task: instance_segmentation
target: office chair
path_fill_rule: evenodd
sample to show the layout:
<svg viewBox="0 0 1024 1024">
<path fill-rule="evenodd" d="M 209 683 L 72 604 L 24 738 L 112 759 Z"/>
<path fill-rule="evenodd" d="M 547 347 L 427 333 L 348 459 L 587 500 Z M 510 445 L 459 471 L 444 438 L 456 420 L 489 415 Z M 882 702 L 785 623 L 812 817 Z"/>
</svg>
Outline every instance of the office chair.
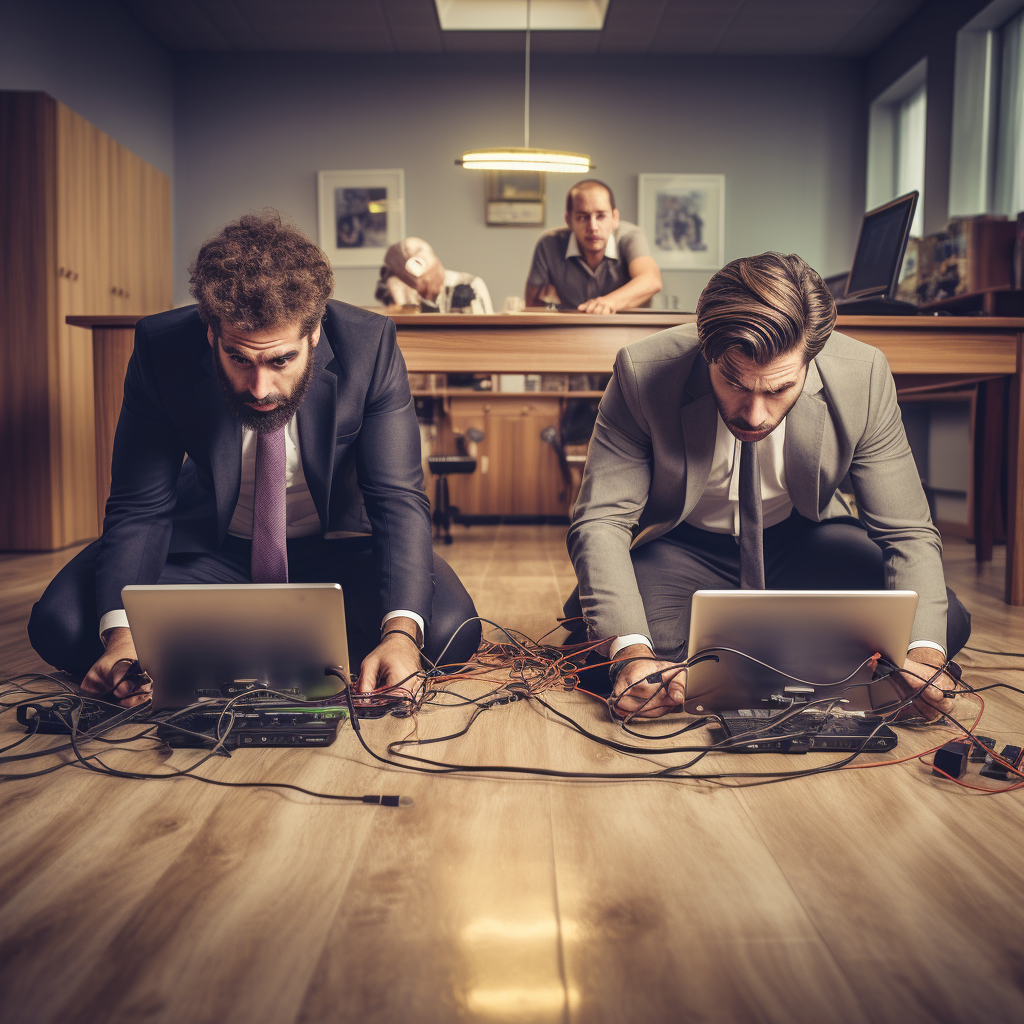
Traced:
<svg viewBox="0 0 1024 1024">
<path fill-rule="evenodd" d="M 468 454 L 466 443 L 467 439 L 475 444 L 484 440 L 485 434 L 475 427 L 469 427 L 465 434 L 455 434 L 456 455 L 428 455 L 428 465 L 431 472 L 436 478 L 433 522 L 439 529 L 440 535 L 446 545 L 453 543 L 450 526 L 453 518 L 459 514 L 459 508 L 451 504 L 449 496 L 448 476 L 454 474 L 471 474 L 476 470 L 477 460 Z"/>
</svg>

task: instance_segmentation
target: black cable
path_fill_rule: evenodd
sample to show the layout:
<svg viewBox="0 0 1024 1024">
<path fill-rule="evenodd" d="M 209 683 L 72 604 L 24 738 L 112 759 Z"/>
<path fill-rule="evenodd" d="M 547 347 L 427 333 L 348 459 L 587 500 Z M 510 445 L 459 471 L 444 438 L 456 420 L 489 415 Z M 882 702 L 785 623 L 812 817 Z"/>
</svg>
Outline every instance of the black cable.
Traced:
<svg viewBox="0 0 1024 1024">
<path fill-rule="evenodd" d="M 357 722 L 353 720 L 354 731 L 361 746 L 372 758 L 387 765 L 430 775 L 466 773 L 523 774 L 544 777 L 602 781 L 642 781 L 678 776 L 708 752 L 703 750 L 696 759 L 685 764 L 668 766 L 657 772 L 610 773 L 578 772 L 504 765 L 457 765 L 397 752 L 396 756 L 418 764 L 406 764 L 383 757 L 368 745 Z M 878 731 L 887 724 L 886 718 L 880 718 L 874 729 L 864 737 L 860 746 L 839 761 L 793 772 L 752 772 L 688 773 L 683 777 L 695 780 L 719 781 L 725 779 L 755 779 L 764 781 L 746 784 L 751 785 L 816 775 L 845 768 L 862 753 Z M 916 700 L 920 690 L 899 703 L 893 714 Z M 339 670 L 327 669 L 328 673 L 343 678 Z M 646 749 L 642 753 L 649 754 L 658 752 Z M 352 699 L 346 690 L 346 699 Z"/>
<path fill-rule="evenodd" d="M 990 655 L 1021 658 L 1024 658 L 1024 653 L 1018 652 L 1010 652 L 994 651 L 967 646 L 965 645 L 963 649 L 977 653 L 982 653 Z"/>
</svg>

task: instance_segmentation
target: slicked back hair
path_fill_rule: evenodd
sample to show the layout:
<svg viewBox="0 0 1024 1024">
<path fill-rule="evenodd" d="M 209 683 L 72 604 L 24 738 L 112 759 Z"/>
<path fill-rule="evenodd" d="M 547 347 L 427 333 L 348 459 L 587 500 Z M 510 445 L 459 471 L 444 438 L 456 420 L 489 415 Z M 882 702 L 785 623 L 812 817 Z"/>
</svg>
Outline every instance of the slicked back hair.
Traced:
<svg viewBox="0 0 1024 1024">
<path fill-rule="evenodd" d="M 614 196 L 611 188 L 605 183 L 596 179 L 585 179 L 573 185 L 568 192 L 566 198 L 566 214 L 572 215 L 574 207 L 574 196 L 581 191 L 592 188 L 603 188 L 608 194 L 611 209 L 614 211 L 616 207 Z"/>
<path fill-rule="evenodd" d="M 716 362 L 735 345 L 758 365 L 765 365 L 802 345 L 806 363 L 820 352 L 834 328 L 837 313 L 834 299 L 819 275 L 799 256 L 768 252 L 760 255 L 733 260 L 715 274 L 703 290 L 697 304 L 697 330 L 702 353 L 709 362 Z"/>
<path fill-rule="evenodd" d="M 201 318 L 219 338 L 224 323 L 245 332 L 258 332 L 300 323 L 300 337 L 310 336 L 322 318 L 334 288 L 334 274 L 328 259 L 321 249 L 295 227 L 283 223 L 277 211 L 269 209 L 258 213 L 246 214 L 203 243 L 190 269 L 190 292 L 197 301 Z"/>
</svg>

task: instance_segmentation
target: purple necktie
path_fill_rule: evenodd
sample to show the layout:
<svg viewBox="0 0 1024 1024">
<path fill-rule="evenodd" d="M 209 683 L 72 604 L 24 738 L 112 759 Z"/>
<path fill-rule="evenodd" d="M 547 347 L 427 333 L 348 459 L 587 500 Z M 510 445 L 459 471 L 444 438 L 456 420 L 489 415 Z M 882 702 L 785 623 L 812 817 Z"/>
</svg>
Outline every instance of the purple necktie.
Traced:
<svg viewBox="0 0 1024 1024">
<path fill-rule="evenodd" d="M 253 583 L 288 583 L 288 571 L 286 537 L 286 458 L 285 432 L 283 427 L 271 433 L 257 432 L 257 442 L 252 536 L 251 573 Z"/>
</svg>

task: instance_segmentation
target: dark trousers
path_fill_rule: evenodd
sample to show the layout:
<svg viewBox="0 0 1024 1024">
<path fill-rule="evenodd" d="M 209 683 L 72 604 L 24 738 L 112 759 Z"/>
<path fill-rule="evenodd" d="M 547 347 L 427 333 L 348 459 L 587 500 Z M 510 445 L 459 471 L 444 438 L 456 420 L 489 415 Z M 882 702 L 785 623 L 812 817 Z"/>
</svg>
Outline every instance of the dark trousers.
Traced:
<svg viewBox="0 0 1024 1024">
<path fill-rule="evenodd" d="M 95 593 L 97 542 L 90 544 L 60 571 L 33 608 L 28 628 L 31 645 L 46 662 L 75 675 L 83 675 L 101 654 Z M 379 642 L 382 616 L 391 610 L 382 608 L 378 578 L 369 538 L 326 540 L 319 536 L 288 540 L 289 582 L 336 582 L 342 585 L 350 654 L 354 668 Z M 433 564 L 435 589 L 430 623 L 426 632 L 424 654 L 433 662 L 443 654 L 444 665 L 463 664 L 476 652 L 482 631 L 478 621 L 459 626 L 477 615 L 473 601 L 452 569 L 435 553 Z M 159 584 L 217 583 L 250 583 L 251 543 L 229 535 L 220 549 L 212 554 L 170 555 L 158 580 Z"/>
<path fill-rule="evenodd" d="M 669 533 L 632 551 L 631 558 L 656 654 L 672 662 L 684 658 L 689 631 L 690 603 L 695 590 L 739 588 L 739 547 L 734 537 L 705 531 L 683 522 Z M 788 519 L 763 531 L 766 589 L 847 590 L 885 589 L 882 549 L 870 539 L 861 521 L 851 517 L 838 517 L 817 523 L 794 512 Z M 946 646 L 949 658 L 961 650 L 970 637 L 972 617 L 949 587 Z M 566 615 L 580 615 L 578 592 L 566 604 Z M 591 679 L 591 685 L 600 685 L 599 680 Z M 567 642 L 578 640 L 576 633 Z"/>
</svg>

